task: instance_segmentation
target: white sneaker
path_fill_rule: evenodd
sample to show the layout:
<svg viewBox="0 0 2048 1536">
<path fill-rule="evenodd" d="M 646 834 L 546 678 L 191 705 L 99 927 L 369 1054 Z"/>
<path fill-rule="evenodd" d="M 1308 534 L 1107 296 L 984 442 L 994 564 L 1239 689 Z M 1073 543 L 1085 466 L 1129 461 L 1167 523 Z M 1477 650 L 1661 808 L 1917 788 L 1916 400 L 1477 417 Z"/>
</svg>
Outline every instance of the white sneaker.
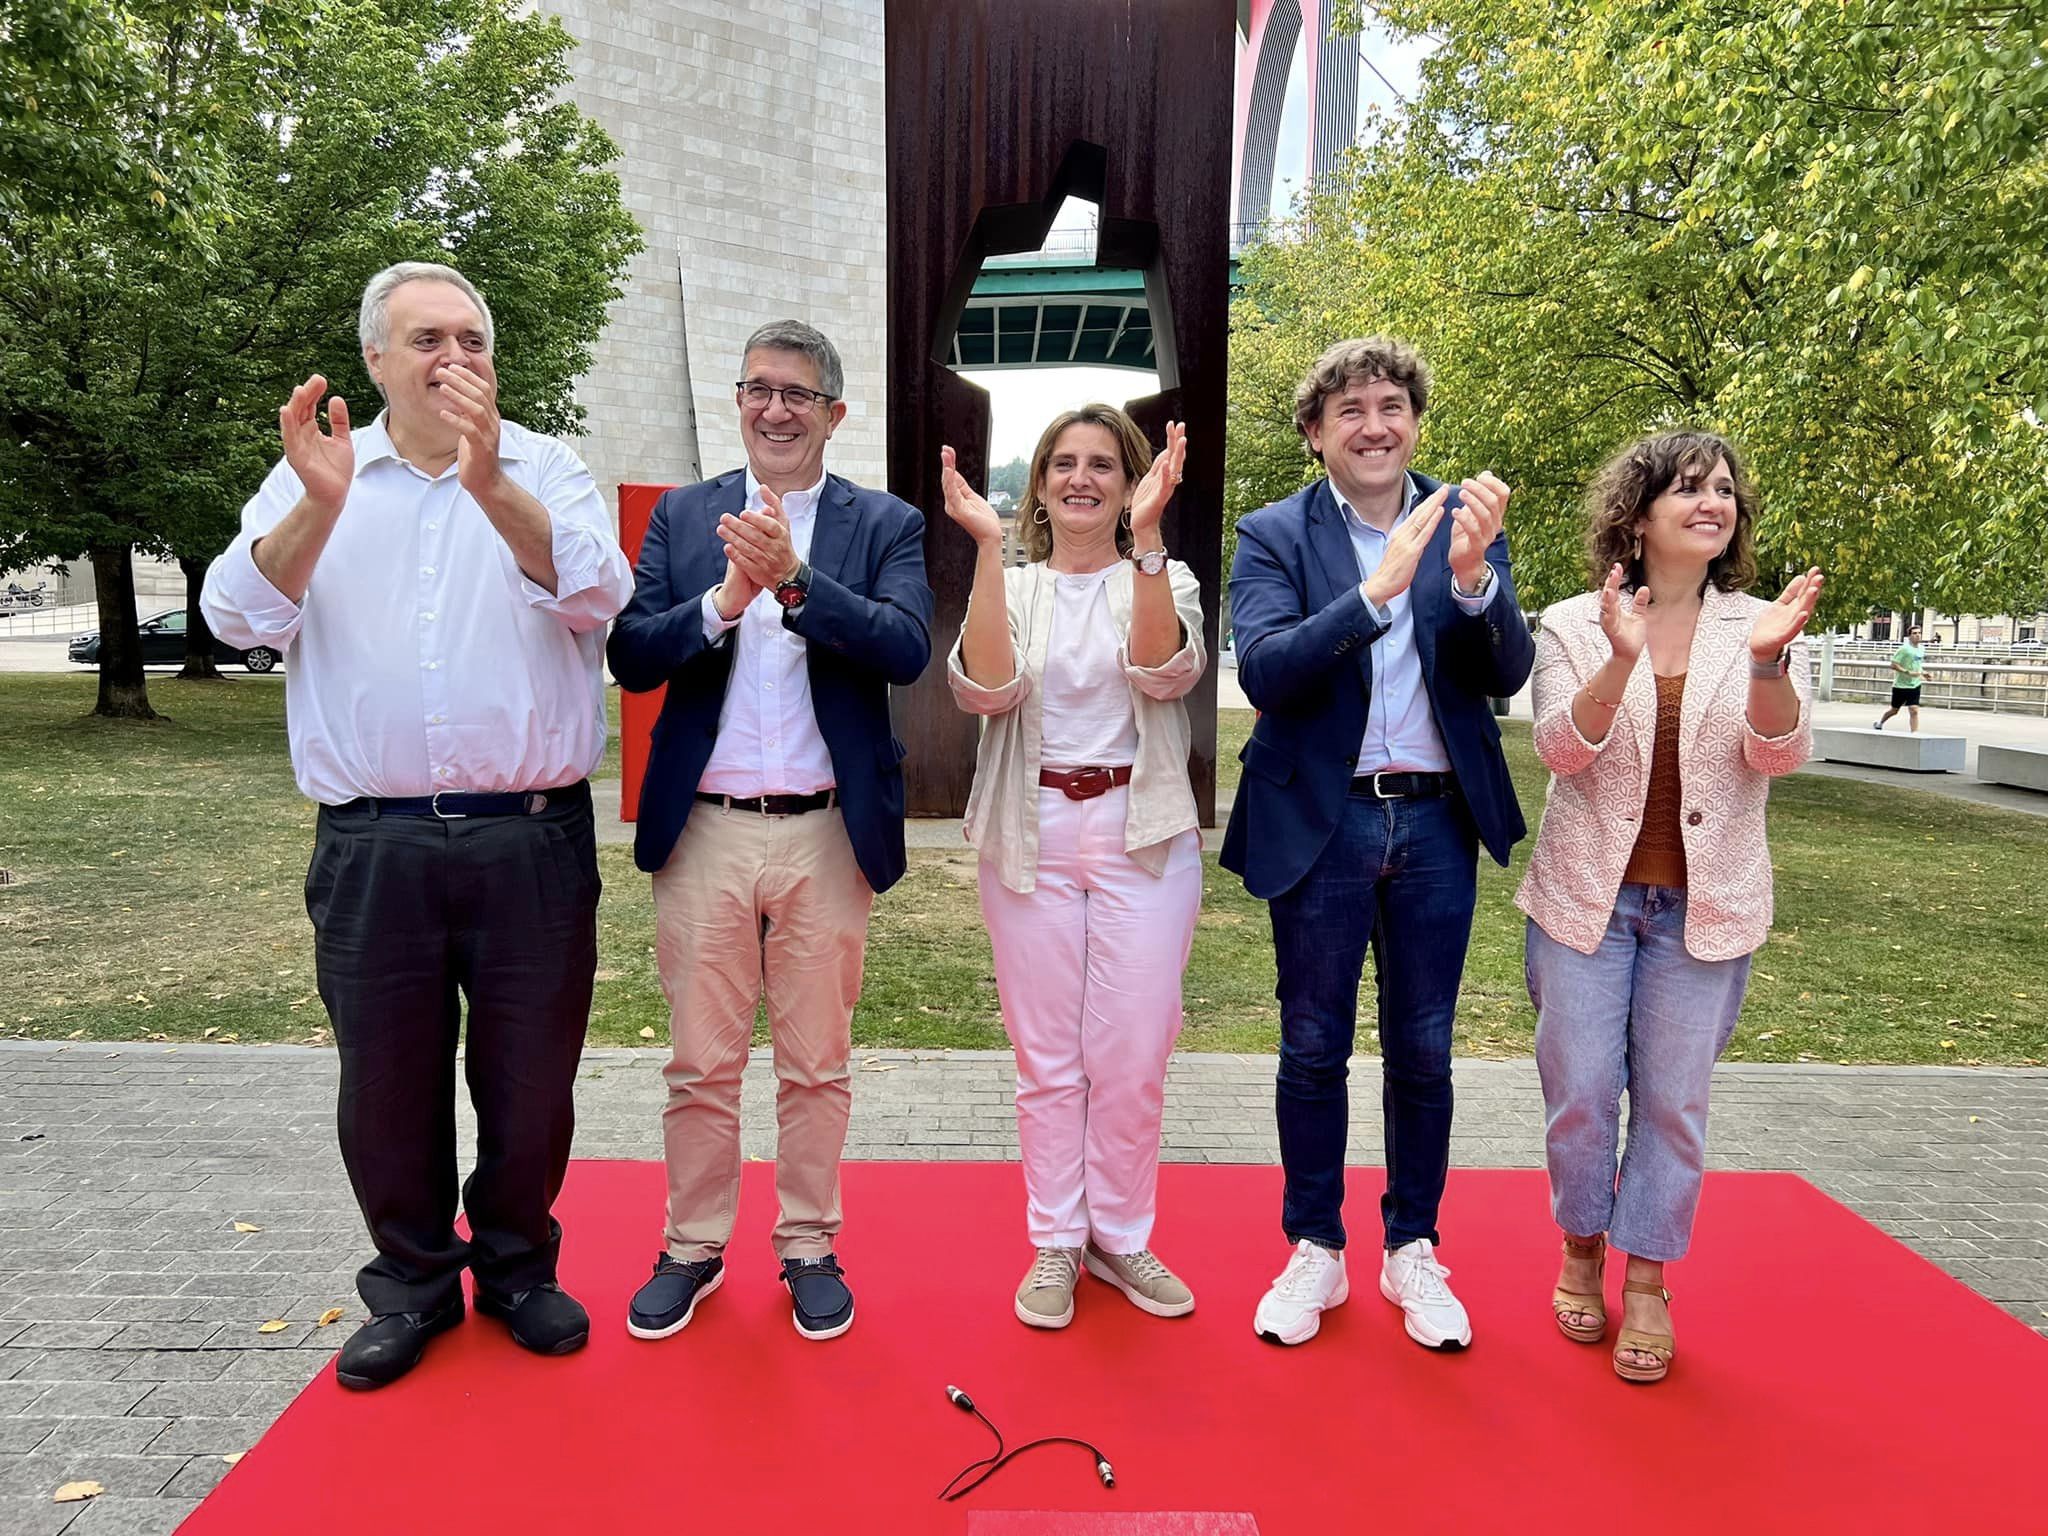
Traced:
<svg viewBox="0 0 2048 1536">
<path fill-rule="evenodd" d="M 1255 1313 L 1255 1333 L 1268 1341 L 1285 1345 L 1298 1345 L 1313 1337 L 1319 1330 L 1322 1312 L 1344 1303 L 1348 1297 L 1348 1284 L 1342 1253 L 1323 1248 L 1306 1239 L 1299 1241 L 1285 1268 L 1259 1303 Z"/>
<path fill-rule="evenodd" d="M 1430 1240 L 1418 1239 L 1385 1254 L 1380 1281 L 1380 1292 L 1387 1301 L 1403 1308 L 1406 1332 L 1419 1343 L 1434 1349 L 1466 1348 L 1471 1342 L 1471 1328 L 1466 1311 L 1444 1282 L 1450 1271 L 1437 1260 Z"/>
</svg>

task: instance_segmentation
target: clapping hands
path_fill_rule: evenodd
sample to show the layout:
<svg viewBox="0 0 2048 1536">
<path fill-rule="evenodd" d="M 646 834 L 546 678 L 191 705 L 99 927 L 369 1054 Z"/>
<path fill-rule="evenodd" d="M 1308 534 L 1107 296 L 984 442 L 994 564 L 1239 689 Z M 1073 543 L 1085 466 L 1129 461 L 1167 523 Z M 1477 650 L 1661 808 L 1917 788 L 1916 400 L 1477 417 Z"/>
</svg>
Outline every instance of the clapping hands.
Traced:
<svg viewBox="0 0 2048 1536">
<path fill-rule="evenodd" d="M 958 470 L 955 451 L 949 445 L 941 449 L 944 503 L 946 514 L 981 546 L 1001 546 L 1003 533 L 1000 519 L 988 502 L 975 492 Z"/>
<path fill-rule="evenodd" d="M 1776 659 L 1804 629 L 1814 613 L 1825 579 L 1817 566 L 1792 580 L 1778 599 L 1758 614 L 1749 638 L 1751 657 L 1759 663 L 1768 663 Z"/>
</svg>

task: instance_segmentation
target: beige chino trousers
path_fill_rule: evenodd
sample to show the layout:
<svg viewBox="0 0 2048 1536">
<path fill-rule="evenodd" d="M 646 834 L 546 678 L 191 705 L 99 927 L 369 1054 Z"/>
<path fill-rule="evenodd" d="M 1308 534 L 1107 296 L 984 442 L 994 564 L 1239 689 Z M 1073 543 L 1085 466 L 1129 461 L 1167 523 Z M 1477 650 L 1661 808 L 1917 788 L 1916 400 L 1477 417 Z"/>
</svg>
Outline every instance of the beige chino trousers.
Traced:
<svg viewBox="0 0 2048 1536">
<path fill-rule="evenodd" d="M 671 1257 L 693 1263 L 722 1253 L 734 1228 L 741 1177 L 741 1085 L 758 1004 L 764 994 L 773 1048 L 778 1131 L 776 1181 L 780 1210 L 771 1240 L 779 1258 L 817 1257 L 831 1252 L 842 1221 L 839 1169 L 850 1109 L 850 1020 L 861 986 L 865 940 L 874 895 L 855 860 L 838 808 L 780 817 L 698 803 L 654 885 L 659 976 L 671 1010 L 672 1059 L 663 1072 L 669 1095 L 662 1120 L 669 1189 L 665 1244 Z"/>
</svg>

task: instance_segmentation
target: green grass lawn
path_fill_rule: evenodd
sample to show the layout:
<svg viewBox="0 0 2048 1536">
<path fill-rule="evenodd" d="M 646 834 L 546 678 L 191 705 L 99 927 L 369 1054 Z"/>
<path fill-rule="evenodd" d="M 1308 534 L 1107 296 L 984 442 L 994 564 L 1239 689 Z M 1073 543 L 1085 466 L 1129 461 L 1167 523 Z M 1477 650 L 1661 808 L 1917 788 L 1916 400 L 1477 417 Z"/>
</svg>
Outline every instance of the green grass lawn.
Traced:
<svg viewBox="0 0 2048 1536">
<path fill-rule="evenodd" d="M 90 719 L 92 677 L 0 675 L 0 866 L 14 877 L 0 888 L 0 1032 L 33 1038 L 324 1040 L 302 892 L 314 815 L 292 784 L 277 680 L 193 684 L 153 677 L 151 698 L 169 720 L 147 726 Z M 2035 1063 L 2048 1058 L 2048 821 L 1919 792 L 1797 775 L 1774 789 L 1770 829 L 1778 873 L 1778 928 L 1758 960 L 1733 1058 L 1784 1061 Z M 992 1047 L 1003 1043 L 971 852 L 913 851 L 909 876 L 877 902 L 855 1039 L 861 1046 Z M 1188 1049 L 1270 1052 L 1278 1035 L 1267 915 L 1211 857 L 1205 906 L 1186 983 Z M 1479 1057 L 1527 1054 L 1533 1023 L 1521 980 L 1522 921 L 1511 905 L 1526 841 L 1511 872 L 1482 861 L 1477 919 L 1459 1014 L 1459 1050 Z M 592 1040 L 631 1044 L 667 1034 L 654 968 L 650 892 L 623 845 L 600 849 L 606 883 Z M 1535 822 L 1545 783 L 1523 727 L 1508 724 L 1508 751 L 1530 821 Z M 1227 793 L 1250 716 L 1228 711 L 1222 719 L 1222 781 Z"/>
</svg>

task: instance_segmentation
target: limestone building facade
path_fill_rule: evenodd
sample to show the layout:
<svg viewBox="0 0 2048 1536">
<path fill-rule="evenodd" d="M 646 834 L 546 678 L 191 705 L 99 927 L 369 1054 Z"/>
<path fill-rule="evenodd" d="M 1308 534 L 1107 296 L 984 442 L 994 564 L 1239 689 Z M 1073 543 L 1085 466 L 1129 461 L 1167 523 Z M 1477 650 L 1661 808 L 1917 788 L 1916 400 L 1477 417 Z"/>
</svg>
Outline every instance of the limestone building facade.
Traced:
<svg viewBox="0 0 2048 1536">
<path fill-rule="evenodd" d="M 588 414 L 588 433 L 576 443 L 608 497 L 619 482 L 685 483 L 744 463 L 732 391 L 746 335 L 764 321 L 794 316 L 830 335 L 844 358 L 849 413 L 828 454 L 828 468 L 872 486 L 884 480 L 886 241 L 882 0 L 542 0 L 576 40 L 570 96 L 618 142 L 623 199 L 644 228 L 646 248 L 635 260 L 578 395 Z"/>
</svg>

